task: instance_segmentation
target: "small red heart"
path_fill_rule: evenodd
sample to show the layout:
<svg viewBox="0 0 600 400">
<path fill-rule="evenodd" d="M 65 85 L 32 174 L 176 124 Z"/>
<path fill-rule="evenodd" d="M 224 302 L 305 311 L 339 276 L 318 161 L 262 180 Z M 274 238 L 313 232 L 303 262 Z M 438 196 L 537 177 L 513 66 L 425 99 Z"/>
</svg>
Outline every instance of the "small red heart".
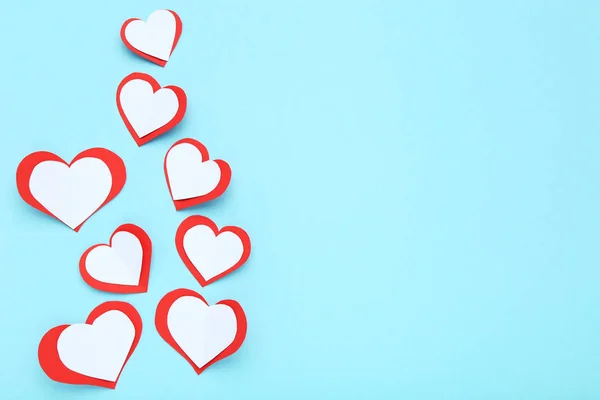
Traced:
<svg viewBox="0 0 600 400">
<path fill-rule="evenodd" d="M 176 248 L 183 262 L 201 286 L 205 286 L 227 275 L 240 267 L 248 260 L 251 250 L 251 244 L 249 236 L 245 230 L 236 226 L 226 226 L 220 229 L 212 220 L 203 216 L 195 215 L 187 218 L 179 225 L 175 238 Z"/>
<path fill-rule="evenodd" d="M 79 263 L 80 272 L 84 281 L 93 288 L 103 291 L 123 294 L 147 292 L 149 277 L 152 252 L 152 242 L 147 233 L 141 228 L 133 224 L 123 224 L 116 229 L 111 236 L 109 244 L 98 244 L 91 247 L 84 252 Z"/>
<path fill-rule="evenodd" d="M 178 42 L 182 32 L 182 23 L 178 14 L 171 10 L 158 10 L 150 14 L 146 22 L 136 18 L 132 18 L 125 21 L 121 28 L 120 35 L 123 42 L 127 48 L 139 56 L 164 67 Z M 156 36 L 161 37 L 160 46 L 157 42 Z M 170 49 L 163 47 L 170 45 Z"/>
<path fill-rule="evenodd" d="M 187 208 L 215 199 L 225 192 L 231 180 L 231 170 L 229 164 L 222 160 L 210 160 L 208 151 L 204 145 L 195 139 L 187 138 L 178 141 L 167 151 L 164 161 L 164 171 L 168 187 L 176 210 Z"/>
<path fill-rule="evenodd" d="M 172 85 L 163 87 L 151 76 L 145 73 L 135 72 L 124 78 L 117 88 L 116 99 L 118 111 L 132 137 L 139 147 L 174 128 L 183 118 L 187 107 L 187 98 L 183 89 Z"/>
<path fill-rule="evenodd" d="M 247 322 L 245 314 L 240 304 L 233 300 L 223 300 L 210 307 L 205 299 L 199 294 L 189 289 L 177 289 L 165 295 L 160 301 L 157 307 L 155 318 L 156 329 L 162 338 L 181 355 L 186 359 L 199 375 L 207 368 L 217 362 L 235 353 L 241 346 L 245 340 L 247 329 Z M 204 318 L 199 320 L 203 325 L 198 323 L 197 317 L 207 316 L 209 312 L 213 318 Z M 207 322 L 213 322 L 213 325 L 206 325 Z M 174 336 L 178 337 L 179 341 Z"/>
</svg>

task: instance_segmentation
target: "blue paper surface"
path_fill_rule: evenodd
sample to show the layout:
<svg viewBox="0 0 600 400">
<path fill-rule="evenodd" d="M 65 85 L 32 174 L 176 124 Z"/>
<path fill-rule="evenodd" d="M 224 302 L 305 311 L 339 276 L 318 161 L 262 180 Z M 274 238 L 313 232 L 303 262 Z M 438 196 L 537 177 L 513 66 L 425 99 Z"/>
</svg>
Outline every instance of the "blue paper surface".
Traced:
<svg viewBox="0 0 600 400">
<path fill-rule="evenodd" d="M 0 398 L 5 399 L 478 399 L 591 399 L 600 397 L 600 315 L 599 184 L 600 3 L 593 1 L 254 1 L 20 1 L 2 1 L 0 127 Z M 47 378 L 37 364 L 37 345 L 44 332 L 58 324 L 83 322 L 94 306 L 111 299 L 130 301 L 143 317 L 144 329 L 139 346 L 124 369 L 116 390 L 62 385 Z M 85 148 L 107 147 L 125 159 L 129 179 L 120 195 L 86 222 L 78 234 L 25 204 L 17 193 L 14 176 L 19 161 L 32 151 L 47 150 L 69 160 Z M 248 318 L 248 337 L 239 352 L 197 376 L 187 362 L 161 339 L 154 328 L 154 309 L 162 295 L 180 286 L 197 290 L 211 303 L 230 297 L 242 303 Z M 79 256 L 92 244 L 105 243 L 118 224 L 137 223 L 151 236 L 154 248 L 148 294 L 124 296 L 98 292 L 85 285 L 78 272 Z M 220 225 L 240 225 L 250 234 L 253 246 L 251 259 L 238 272 L 201 289 L 177 255 L 173 239 L 178 224 L 190 214 L 204 214 Z M 179 127 L 138 149 L 116 111 L 115 91 L 122 78 L 134 71 L 150 73 L 163 85 L 179 85 L 188 95 L 188 112 Z M 231 163 L 232 185 L 218 201 L 176 213 L 163 176 L 163 156 L 172 143 L 187 136 L 201 140 L 213 156 Z M 167 7 L 179 13 L 184 24 L 181 39 L 165 69 L 132 55 L 119 40 L 120 25 L 130 17 L 144 18 L 153 10 Z"/>
</svg>

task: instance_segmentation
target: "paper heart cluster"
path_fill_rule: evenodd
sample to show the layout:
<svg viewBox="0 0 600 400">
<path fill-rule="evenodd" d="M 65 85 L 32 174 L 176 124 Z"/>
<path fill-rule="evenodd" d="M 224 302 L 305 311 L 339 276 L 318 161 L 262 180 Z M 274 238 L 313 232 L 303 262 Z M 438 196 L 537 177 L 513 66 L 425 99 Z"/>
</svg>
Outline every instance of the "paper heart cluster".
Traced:
<svg viewBox="0 0 600 400">
<path fill-rule="evenodd" d="M 137 347 L 142 333 L 142 319 L 134 307 L 126 302 L 110 301 L 99 305 L 91 312 L 84 323 L 59 325 L 51 329 L 42 337 L 38 349 L 38 357 L 41 368 L 53 380 L 65 383 L 115 388 L 125 365 Z M 81 152 L 69 164 L 53 153 L 43 151 L 30 154 L 23 159 L 17 169 L 16 179 L 18 192 L 29 205 L 62 222 L 77 232 L 88 218 L 114 198 L 122 189 L 126 180 L 125 164 L 118 155 L 104 148 L 93 148 Z M 235 353 L 244 341 L 247 329 L 246 316 L 240 304 L 233 300 L 223 300 L 212 306 L 198 293 L 188 289 L 177 289 L 166 294 L 158 303 L 155 316 L 155 326 L 161 337 L 190 363 L 198 374 L 216 362 Z M 95 244 L 82 253 L 79 264 L 80 275 L 88 285 L 100 291 L 126 294 L 143 293 L 148 290 L 152 256 L 152 242 L 145 229 L 129 223 L 117 227 L 106 244 Z M 250 257 L 251 245 L 249 235 L 241 227 L 227 226 L 220 229 L 207 217 L 196 215 L 187 218 L 180 224 L 175 236 L 175 244 L 182 261 L 202 287 L 220 279 L 242 266 Z M 171 130 L 183 120 L 187 106 L 187 95 L 177 86 L 161 86 L 152 76 L 137 72 L 129 75 L 118 85 L 116 96 L 117 109 L 136 145 L 141 146 Z M 224 193 L 231 181 L 231 168 L 226 161 L 210 158 L 207 148 L 197 140 L 188 138 L 175 142 L 164 156 L 164 172 L 168 189 L 176 211 L 216 199 Z M 147 20 L 129 19 L 122 26 L 121 37 L 125 45 L 136 54 L 164 67 L 178 43 L 182 30 L 181 18 L 172 10 L 159 10 L 151 13 Z"/>
<path fill-rule="evenodd" d="M 81 257 L 79 267 L 83 280 L 92 287 L 98 290 L 117 293 L 142 293 L 147 292 L 152 252 L 152 242 L 147 233 L 141 228 L 133 224 L 125 224 L 118 227 L 111 236 L 108 244 L 97 244 L 87 249 Z M 175 237 L 175 245 L 184 264 L 201 285 L 205 286 L 225 276 L 242 266 L 249 259 L 251 248 L 250 238 L 244 229 L 236 226 L 226 226 L 219 230 L 216 224 L 207 217 L 197 215 L 186 218 L 178 227 Z"/>
</svg>

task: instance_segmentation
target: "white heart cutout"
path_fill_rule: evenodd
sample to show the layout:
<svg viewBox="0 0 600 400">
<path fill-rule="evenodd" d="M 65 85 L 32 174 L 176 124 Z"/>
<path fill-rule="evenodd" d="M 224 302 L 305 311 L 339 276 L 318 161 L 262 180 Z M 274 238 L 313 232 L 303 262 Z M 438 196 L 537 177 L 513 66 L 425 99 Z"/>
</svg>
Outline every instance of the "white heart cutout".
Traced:
<svg viewBox="0 0 600 400">
<path fill-rule="evenodd" d="M 71 228 L 74 229 L 92 215 L 105 201 L 110 193 L 112 186 L 112 176 L 109 167 L 101 160 L 97 158 L 87 157 L 76 161 L 70 166 L 58 161 L 44 161 L 35 166 L 29 178 L 29 188 L 32 196 L 51 213 Z"/>
<path fill-rule="evenodd" d="M 111 245 L 100 245 L 90 250 L 85 260 L 85 267 L 90 276 L 96 280 L 102 282 L 114 284 L 134 286 L 139 284 L 141 272 L 142 272 L 143 250 L 142 245 L 138 237 L 129 232 L 123 231 L 119 231 L 111 238 Z"/>
<path fill-rule="evenodd" d="M 100 316 L 91 324 L 73 324 L 66 328 L 60 335 L 57 341 L 57 349 L 60 360 L 66 368 L 86 376 L 112 382 L 116 381 L 124 365 L 135 338 L 135 328 L 133 323 L 125 313 L 117 310 L 110 310 Z"/>
<path fill-rule="evenodd" d="M 177 299 L 170 307 L 167 316 L 167 325 L 173 339 L 198 368 L 202 368 L 232 344 L 237 334 L 237 320 L 233 309 L 225 305 L 219 304 L 209 306 L 199 298 L 192 296 L 184 296 Z"/>
<path fill-rule="evenodd" d="M 211 228 L 205 225 L 196 225 L 188 230 L 184 235 L 183 240 L 183 247 L 186 254 L 193 265 L 207 282 L 208 281 L 233 267 L 242 258 L 244 251 L 244 245 L 239 236 L 232 232 L 226 231 L 216 235 Z"/>
<path fill-rule="evenodd" d="M 122 110 L 137 136 L 141 138 L 168 124 L 175 117 L 178 112 L 180 107 L 179 100 L 176 93 L 171 88 L 161 88 L 155 92 L 152 86 L 148 81 L 141 79 L 134 79 L 127 82 L 121 89 L 119 96 L 119 102 Z"/>
<path fill-rule="evenodd" d="M 177 22 L 175 16 L 168 10 L 156 10 L 149 15 L 146 21 L 140 20 L 132 20 L 125 28 L 124 35 L 129 44 L 141 52 L 165 61 L 168 61 L 172 50 L 175 39 Z"/>
<path fill-rule="evenodd" d="M 213 160 L 204 160 L 202 154 L 198 148 L 189 143 L 181 143 L 174 146 L 168 151 L 165 164 L 167 176 L 169 183 L 173 200 L 183 200 L 207 195 L 217 187 L 221 179 L 221 171 L 219 165 Z"/>
</svg>

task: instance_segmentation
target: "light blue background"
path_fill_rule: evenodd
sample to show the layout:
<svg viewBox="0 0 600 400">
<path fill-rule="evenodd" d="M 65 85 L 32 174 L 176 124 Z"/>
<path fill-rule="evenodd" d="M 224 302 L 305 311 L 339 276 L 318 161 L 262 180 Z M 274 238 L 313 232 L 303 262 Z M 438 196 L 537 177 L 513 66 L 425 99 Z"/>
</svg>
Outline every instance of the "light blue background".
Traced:
<svg viewBox="0 0 600 400">
<path fill-rule="evenodd" d="M 0 203 L 0 399 L 600 399 L 600 193 L 599 189 L 600 2 L 595 1 L 254 1 L 15 1 L 2 1 L 0 128 L 2 140 Z M 55 325 L 82 322 L 96 305 L 111 298 L 129 301 L 139 309 L 145 323 L 141 342 L 125 368 L 116 390 L 62 385 L 49 380 L 37 365 L 37 346 L 42 334 Z M 75 232 L 26 205 L 18 196 L 13 178 L 19 161 L 30 152 L 47 149 L 69 160 L 82 150 L 99 145 L 123 156 L 129 177 L 122 193 Z M 180 286 L 199 290 L 211 303 L 229 297 L 242 303 L 249 321 L 248 339 L 238 353 L 199 375 L 158 336 L 153 324 L 155 305 L 165 293 Z M 78 272 L 78 257 L 90 245 L 107 241 L 114 228 L 125 222 L 137 223 L 149 232 L 155 246 L 148 294 L 125 296 L 100 293 L 85 285 Z M 247 229 L 253 241 L 252 258 L 240 271 L 201 289 L 175 253 L 174 233 L 181 220 L 198 212 L 222 225 L 235 224 Z M 148 72 L 162 83 L 179 85 L 188 93 L 189 107 L 183 123 L 172 132 L 138 149 L 123 125 L 115 105 L 115 89 L 122 78 L 134 71 Z M 205 143 L 213 157 L 226 159 L 233 169 L 233 183 L 222 198 L 202 207 L 175 213 L 161 170 L 164 153 L 175 140 L 191 136 Z M 129 53 L 118 38 L 122 21 L 165 7 L 178 11 L 183 21 L 183 34 L 169 64 L 163 69 Z"/>
</svg>

